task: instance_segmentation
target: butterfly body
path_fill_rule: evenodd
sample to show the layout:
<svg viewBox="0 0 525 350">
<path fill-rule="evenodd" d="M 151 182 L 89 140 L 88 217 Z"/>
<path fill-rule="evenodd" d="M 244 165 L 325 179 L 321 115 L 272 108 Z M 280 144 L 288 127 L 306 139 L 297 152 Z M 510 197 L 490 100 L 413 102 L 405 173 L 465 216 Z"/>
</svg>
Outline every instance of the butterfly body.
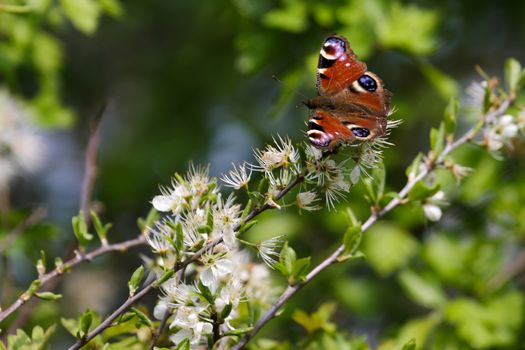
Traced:
<svg viewBox="0 0 525 350">
<path fill-rule="evenodd" d="M 390 101 L 391 93 L 384 88 L 382 80 L 375 74 L 368 71 L 365 63 L 359 61 L 344 37 L 336 35 L 332 35 L 325 39 L 319 57 L 317 71 L 317 90 L 318 96 L 303 102 L 311 110 L 308 125 L 308 135 L 311 144 L 321 149 L 332 150 L 340 144 L 371 140 L 386 134 L 387 117 L 390 112 Z"/>
</svg>

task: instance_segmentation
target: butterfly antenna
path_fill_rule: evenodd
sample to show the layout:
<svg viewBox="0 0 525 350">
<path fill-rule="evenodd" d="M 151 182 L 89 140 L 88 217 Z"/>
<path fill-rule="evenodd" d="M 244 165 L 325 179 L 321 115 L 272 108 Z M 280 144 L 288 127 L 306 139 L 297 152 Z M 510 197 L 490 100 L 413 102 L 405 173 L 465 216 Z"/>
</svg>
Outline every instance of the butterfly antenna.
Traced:
<svg viewBox="0 0 525 350">
<path fill-rule="evenodd" d="M 291 91 L 292 91 L 297 95 L 305 99 L 306 100 L 310 98 L 299 92 L 291 87 L 286 83 L 280 79 L 275 75 L 272 75 L 272 79 L 280 83 L 284 86 Z M 299 108 L 299 105 L 296 105 L 296 108 Z"/>
</svg>

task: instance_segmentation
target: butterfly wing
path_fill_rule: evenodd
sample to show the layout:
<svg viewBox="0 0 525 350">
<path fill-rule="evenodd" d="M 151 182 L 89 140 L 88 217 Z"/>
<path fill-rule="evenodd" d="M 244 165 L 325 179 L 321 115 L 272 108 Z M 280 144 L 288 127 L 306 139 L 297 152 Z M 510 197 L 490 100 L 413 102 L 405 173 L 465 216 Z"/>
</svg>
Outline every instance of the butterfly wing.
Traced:
<svg viewBox="0 0 525 350">
<path fill-rule="evenodd" d="M 382 80 L 375 74 L 366 70 L 366 65 L 358 60 L 356 56 L 350 48 L 347 40 L 343 37 L 335 35 L 327 38 L 321 48 L 318 65 L 317 80 L 318 97 L 304 102 L 312 111 L 309 121 L 309 130 L 308 135 L 311 143 L 318 148 L 331 149 L 344 142 L 349 143 L 355 140 L 366 141 L 383 135 L 386 131 L 387 120 L 386 118 L 390 111 L 390 103 L 391 93 L 384 88 Z"/>
</svg>

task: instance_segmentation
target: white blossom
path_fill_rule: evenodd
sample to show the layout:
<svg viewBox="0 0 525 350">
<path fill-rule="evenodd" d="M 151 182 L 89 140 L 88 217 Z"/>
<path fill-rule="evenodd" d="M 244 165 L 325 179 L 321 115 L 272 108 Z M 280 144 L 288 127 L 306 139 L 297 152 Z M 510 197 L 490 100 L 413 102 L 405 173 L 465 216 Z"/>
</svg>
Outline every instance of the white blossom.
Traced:
<svg viewBox="0 0 525 350">
<path fill-rule="evenodd" d="M 277 259 L 278 259 L 283 240 L 282 241 L 282 236 L 278 236 L 261 242 L 257 245 L 258 252 L 261 258 L 265 264 L 271 268 L 275 265 Z"/>
<path fill-rule="evenodd" d="M 252 171 L 253 166 L 247 163 L 243 163 L 242 165 L 237 166 L 233 163 L 233 169 L 229 171 L 229 175 L 223 175 L 221 179 L 227 187 L 235 188 L 234 189 L 238 190 L 244 187 L 247 187 L 251 177 Z"/>
<path fill-rule="evenodd" d="M 232 249 L 236 247 L 236 232 L 235 230 L 240 223 L 240 205 L 234 203 L 235 197 L 230 195 L 225 202 L 220 195 L 218 199 L 216 207 L 214 209 L 213 216 L 214 224 L 212 236 L 219 236 L 223 238 L 224 242 L 228 248 Z"/>
<path fill-rule="evenodd" d="M 438 191 L 431 197 L 424 201 L 423 206 L 423 210 L 426 218 L 431 221 L 435 222 L 440 220 L 442 216 L 442 211 L 439 205 L 445 205 L 446 203 L 445 199 L 445 195 L 443 191 Z"/>
<path fill-rule="evenodd" d="M 274 139 L 275 146 L 269 144 L 264 151 L 258 150 L 255 151 L 255 155 L 256 159 L 259 164 L 258 166 L 253 166 L 254 170 L 263 171 L 268 173 L 277 168 L 284 166 L 297 164 L 299 157 L 299 153 L 291 143 L 290 139 L 279 136 L 277 140 Z"/>
<path fill-rule="evenodd" d="M 232 273 L 233 267 L 233 263 L 228 254 L 224 253 L 216 253 L 210 252 L 203 255 L 200 260 L 204 266 L 200 273 L 200 279 L 203 284 L 207 287 L 214 293 L 218 287 L 221 280 L 228 275 Z"/>
<path fill-rule="evenodd" d="M 316 193 L 311 191 L 304 191 L 306 192 L 301 192 L 297 194 L 296 199 L 296 204 L 298 208 L 304 210 L 308 211 L 312 211 L 320 209 L 320 205 L 314 204 L 319 200 Z"/>
</svg>

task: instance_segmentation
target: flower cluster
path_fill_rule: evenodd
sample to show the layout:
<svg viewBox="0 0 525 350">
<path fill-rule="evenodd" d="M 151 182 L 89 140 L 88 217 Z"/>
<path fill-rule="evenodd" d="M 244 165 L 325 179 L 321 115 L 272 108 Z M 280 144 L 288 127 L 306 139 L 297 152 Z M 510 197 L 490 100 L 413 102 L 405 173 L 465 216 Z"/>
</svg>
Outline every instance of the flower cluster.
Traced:
<svg viewBox="0 0 525 350">
<path fill-rule="evenodd" d="M 521 111 L 516 117 L 510 114 L 506 114 L 493 121 L 489 121 L 484 131 L 484 142 L 486 146 L 491 152 L 495 152 L 499 151 L 504 147 L 512 148 L 512 143 L 520 134 L 523 135 L 525 131 L 525 111 Z"/>
<path fill-rule="evenodd" d="M 349 155 L 345 154 L 345 160 L 339 162 L 310 145 L 294 146 L 288 138 L 277 137 L 273 144 L 254 152 L 256 164 L 233 165 L 233 170 L 221 177 L 223 183 L 234 190 L 245 192 L 250 200 L 244 210 L 236 202 L 234 194 L 223 196 L 215 178 L 210 178 L 207 168 L 191 166 L 186 176 L 175 175 L 170 187 L 161 187 L 161 194 L 153 198 L 152 205 L 158 211 L 166 215 L 149 228 L 146 238 L 156 259 L 147 259 L 147 266 L 157 277 L 191 259 L 192 262 L 161 286 L 162 294 L 154 310 L 154 316 L 159 319 L 169 316 L 171 340 L 176 345 L 186 342 L 195 347 L 206 342 L 210 347 L 218 342 L 227 343 L 234 324 L 252 325 L 247 320 L 257 309 L 270 305 L 274 293 L 268 280 L 270 276 L 268 267 L 276 269 L 283 241 L 281 235 L 258 243 L 251 243 L 238 238 L 238 234 L 251 225 L 250 221 L 257 213 L 270 208 L 282 208 L 292 204 L 284 204 L 284 197 L 293 190 L 295 197 L 294 204 L 301 210 L 309 211 L 320 209 L 320 197 L 324 195 L 328 208 L 333 208 L 338 200 L 345 197 L 352 185 L 359 181 L 363 167 L 372 167 L 380 160 L 381 148 L 387 145 L 384 139 L 348 147 Z M 242 245 L 254 248 L 264 264 L 254 263 Z M 257 172 L 261 175 L 257 186 L 253 185 L 252 172 Z"/>
<path fill-rule="evenodd" d="M 166 270 L 174 269 L 177 264 L 189 258 L 205 245 L 213 243 L 198 259 L 161 286 L 162 294 L 154 310 L 154 315 L 158 320 L 170 315 L 171 340 L 175 345 L 185 340 L 195 347 L 203 343 L 213 343 L 222 338 L 232 329 L 230 322 L 247 316 L 241 313 L 240 305 L 249 302 L 263 306 L 270 302 L 273 291 L 269 290 L 269 271 L 265 265 L 252 262 L 248 253 L 240 248 L 236 236 L 241 226 L 241 209 L 233 196 L 223 197 L 216 184 L 216 180 L 209 177 L 207 168 L 191 167 L 186 177 L 176 175 L 170 187 L 161 188 L 161 195 L 155 197 L 152 202 L 155 209 L 167 214 L 148 230 L 146 238 L 155 256 L 155 260 L 147 260 L 148 267 L 158 277 Z M 270 265 L 274 263 L 273 257 L 277 252 L 275 242 L 271 241 L 259 244 L 258 249 L 263 260 Z M 242 166 L 233 169 L 242 173 L 246 168 Z M 237 177 L 237 181 L 244 181 L 242 177 Z"/>
</svg>

